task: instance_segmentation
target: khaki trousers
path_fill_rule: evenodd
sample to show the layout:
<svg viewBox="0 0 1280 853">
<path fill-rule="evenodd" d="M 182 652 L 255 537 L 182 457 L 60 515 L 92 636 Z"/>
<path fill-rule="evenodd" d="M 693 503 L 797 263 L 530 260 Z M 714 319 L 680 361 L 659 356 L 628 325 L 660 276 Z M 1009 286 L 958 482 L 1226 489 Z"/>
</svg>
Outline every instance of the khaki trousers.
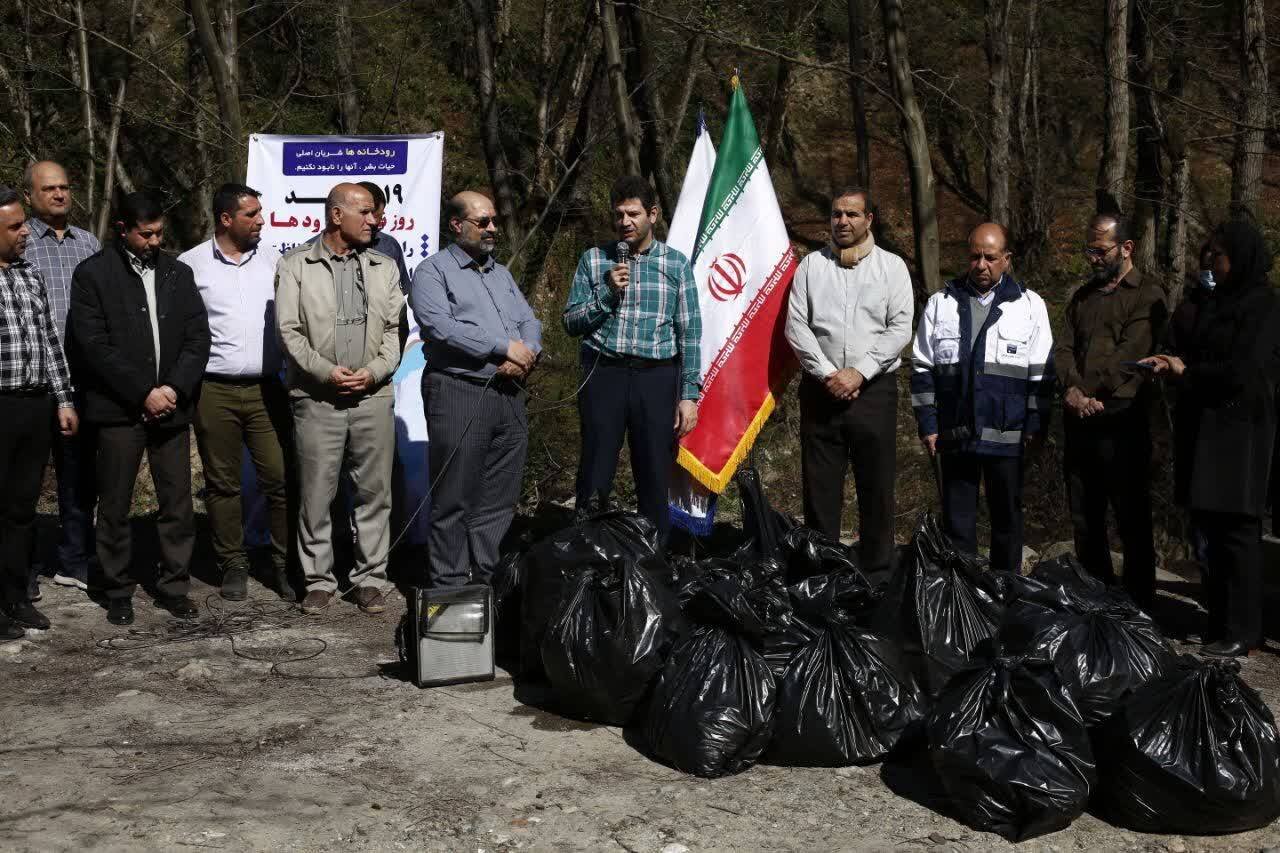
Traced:
<svg viewBox="0 0 1280 853">
<path fill-rule="evenodd" d="M 210 524 L 213 549 L 219 566 L 224 572 L 235 566 L 247 567 L 248 561 L 244 548 L 241 503 L 241 475 L 242 447 L 247 446 L 256 471 L 259 490 L 268 500 L 273 564 L 280 569 L 285 567 L 288 540 L 289 518 L 283 445 L 290 431 L 287 392 L 275 378 L 241 382 L 227 382 L 207 378 L 202 384 L 195 412 L 194 424 L 206 482 L 206 506 Z"/>
<path fill-rule="evenodd" d="M 330 507 L 336 495 L 344 463 L 349 466 L 354 487 L 355 563 L 350 576 L 352 587 L 370 587 L 384 592 L 388 589 L 387 566 L 390 542 L 391 488 L 395 443 L 392 395 L 366 397 L 357 402 L 338 404 L 308 397 L 293 397 L 294 435 L 298 471 L 300 512 L 298 536 L 299 560 L 308 591 L 336 591 Z"/>
</svg>

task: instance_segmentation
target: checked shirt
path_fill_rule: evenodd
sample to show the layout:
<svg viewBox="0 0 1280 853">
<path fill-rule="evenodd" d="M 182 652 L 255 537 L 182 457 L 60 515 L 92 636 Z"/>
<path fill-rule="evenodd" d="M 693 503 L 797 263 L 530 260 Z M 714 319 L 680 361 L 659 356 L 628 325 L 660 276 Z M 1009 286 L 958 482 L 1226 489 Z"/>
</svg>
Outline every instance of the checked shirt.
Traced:
<svg viewBox="0 0 1280 853">
<path fill-rule="evenodd" d="M 51 316 L 49 302 L 43 280 L 39 272 L 27 260 L 19 259 L 0 270 L 0 392 L 49 390 L 56 398 L 59 407 L 72 405 L 72 390 L 67 367 L 58 333 Z"/>
<path fill-rule="evenodd" d="M 647 251 L 630 257 L 630 283 L 621 297 L 609 286 L 608 273 L 617 262 L 616 245 L 608 244 L 587 250 L 579 261 L 563 316 L 564 327 L 570 335 L 582 337 L 586 345 L 608 357 L 632 357 L 663 360 L 681 356 L 681 400 L 697 400 L 700 393 L 700 359 L 701 321 L 697 289 L 690 264 L 682 253 L 655 239 Z"/>
<path fill-rule="evenodd" d="M 100 251 L 100 243 L 91 233 L 74 226 L 69 226 L 60 241 L 53 228 L 38 218 L 30 217 L 26 223 L 31 233 L 23 257 L 35 267 L 43 279 L 53 318 L 60 336 L 65 339 L 70 299 L 72 275 L 80 262 Z"/>
</svg>

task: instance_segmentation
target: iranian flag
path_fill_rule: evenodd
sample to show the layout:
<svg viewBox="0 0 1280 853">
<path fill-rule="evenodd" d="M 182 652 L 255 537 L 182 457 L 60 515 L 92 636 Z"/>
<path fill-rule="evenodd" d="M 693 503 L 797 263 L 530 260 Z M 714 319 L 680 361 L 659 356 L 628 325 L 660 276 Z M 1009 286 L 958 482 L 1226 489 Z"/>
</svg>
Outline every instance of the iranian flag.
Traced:
<svg viewBox="0 0 1280 853">
<path fill-rule="evenodd" d="M 697 427 L 680 441 L 678 463 L 702 489 L 690 484 L 694 493 L 681 499 L 679 481 L 672 492 L 673 515 L 682 523 L 707 516 L 705 493 L 718 494 L 725 489 L 775 406 L 775 393 L 781 393 L 797 363 L 783 332 L 789 285 L 797 265 L 748 105 L 738 79 L 734 76 L 726 126 L 718 154 L 705 142 L 714 160 L 701 203 L 697 231 L 691 247 L 670 243 L 690 256 L 698 288 L 702 322 L 701 363 L 703 386 Z M 672 235 L 677 241 L 691 182 L 700 180 L 699 168 L 708 161 L 696 147 L 673 223 Z M 700 128 L 699 146 L 707 135 Z M 702 525 L 681 523 L 692 530 Z"/>
</svg>

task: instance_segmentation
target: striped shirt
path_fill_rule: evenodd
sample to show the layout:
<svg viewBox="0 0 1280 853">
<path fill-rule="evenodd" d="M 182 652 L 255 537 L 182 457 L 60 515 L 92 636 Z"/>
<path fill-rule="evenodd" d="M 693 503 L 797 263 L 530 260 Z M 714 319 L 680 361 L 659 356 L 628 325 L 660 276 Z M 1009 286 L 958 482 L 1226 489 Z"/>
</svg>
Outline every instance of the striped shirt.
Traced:
<svg viewBox="0 0 1280 853">
<path fill-rule="evenodd" d="M 25 222 L 31 233 L 26 245 L 24 259 L 34 266 L 43 278 L 54 322 L 61 338 L 65 340 L 73 271 L 80 262 L 100 251 L 100 243 L 91 233 L 74 226 L 68 226 L 60 240 L 55 230 L 39 218 L 33 217 Z"/>
<path fill-rule="evenodd" d="M 0 270 L 0 392 L 47 390 L 55 396 L 60 407 L 73 405 L 71 383 L 58 332 L 51 317 L 49 301 L 43 279 L 35 267 L 24 259 L 18 259 Z"/>
<path fill-rule="evenodd" d="M 616 245 L 608 244 L 587 250 L 579 261 L 563 316 L 564 327 L 570 335 L 583 337 L 585 345 L 608 357 L 633 357 L 664 360 L 680 355 L 681 371 L 681 400 L 698 400 L 701 391 L 700 364 L 701 323 L 698 295 L 691 267 L 684 254 L 655 239 L 648 250 L 630 257 L 630 283 L 621 297 L 610 286 L 607 275 L 617 262 Z"/>
</svg>

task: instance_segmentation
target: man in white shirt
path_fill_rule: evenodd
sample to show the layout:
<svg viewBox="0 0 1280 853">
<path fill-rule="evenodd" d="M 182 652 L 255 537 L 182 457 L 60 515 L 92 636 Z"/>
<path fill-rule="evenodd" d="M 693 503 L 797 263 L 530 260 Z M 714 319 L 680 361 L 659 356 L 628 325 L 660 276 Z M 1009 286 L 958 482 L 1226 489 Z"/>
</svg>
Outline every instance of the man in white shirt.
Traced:
<svg viewBox="0 0 1280 853">
<path fill-rule="evenodd" d="M 874 216 L 868 191 L 851 187 L 838 193 L 831 204 L 831 245 L 802 259 L 793 279 L 785 332 L 802 365 L 803 375 L 800 386 L 802 474 L 805 523 L 830 538 L 839 540 L 846 471 L 852 462 L 859 513 L 860 555 L 864 568 L 875 572 L 891 568 L 894 550 L 894 499 L 897 393 L 895 372 L 901 363 L 900 353 L 910 340 L 914 306 L 912 282 L 904 260 L 876 246 L 870 230 Z"/>
<path fill-rule="evenodd" d="M 257 474 L 259 488 L 268 502 L 275 583 L 281 595 L 291 596 L 286 573 L 289 511 L 287 506 L 284 447 L 290 424 L 288 396 L 280 377 L 281 353 L 275 328 L 274 273 L 280 253 L 259 243 L 264 220 L 258 192 L 248 186 L 228 182 L 213 194 L 214 237 L 179 256 L 193 270 L 196 285 L 207 310 L 211 337 L 211 349 L 195 413 L 194 424 L 206 481 L 206 501 L 214 553 L 222 572 L 222 598 L 235 601 L 247 598 L 249 566 L 244 544 L 241 505 L 241 467 L 243 448 L 247 446 Z"/>
</svg>

